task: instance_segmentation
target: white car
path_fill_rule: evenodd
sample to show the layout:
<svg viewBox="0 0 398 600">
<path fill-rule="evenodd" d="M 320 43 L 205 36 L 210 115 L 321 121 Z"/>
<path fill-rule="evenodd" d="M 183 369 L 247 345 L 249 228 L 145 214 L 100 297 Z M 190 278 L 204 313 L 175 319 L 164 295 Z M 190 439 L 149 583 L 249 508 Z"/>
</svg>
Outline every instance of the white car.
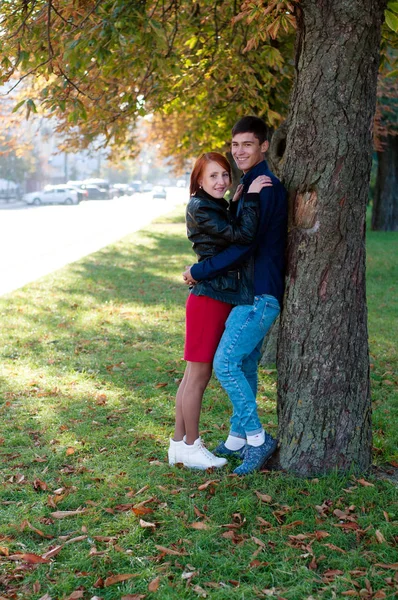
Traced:
<svg viewBox="0 0 398 600">
<path fill-rule="evenodd" d="M 48 185 L 42 190 L 25 194 L 22 196 L 23 201 L 30 205 L 53 204 L 78 204 L 79 202 L 78 191 L 72 187 L 65 185 Z"/>
</svg>

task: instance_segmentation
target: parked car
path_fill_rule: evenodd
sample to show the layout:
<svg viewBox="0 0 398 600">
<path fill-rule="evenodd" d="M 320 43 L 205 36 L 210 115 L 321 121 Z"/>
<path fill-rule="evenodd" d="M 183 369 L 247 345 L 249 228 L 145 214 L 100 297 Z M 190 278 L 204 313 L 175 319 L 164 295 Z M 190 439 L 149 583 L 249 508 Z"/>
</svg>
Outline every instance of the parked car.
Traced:
<svg viewBox="0 0 398 600">
<path fill-rule="evenodd" d="M 130 181 L 130 186 L 133 190 L 135 192 L 141 192 L 142 190 L 142 184 L 141 180 L 135 180 L 131 182 Z"/>
<path fill-rule="evenodd" d="M 100 187 L 97 185 L 93 185 L 83 184 L 83 189 L 87 191 L 88 195 L 87 198 L 88 200 L 109 199 L 109 192 L 107 189 Z"/>
<path fill-rule="evenodd" d="M 129 184 L 125 183 L 116 183 L 111 186 L 110 191 L 110 195 L 112 198 L 121 196 L 126 195 L 131 195 L 136 191 Z"/>
<path fill-rule="evenodd" d="M 70 183 L 68 182 L 67 186 L 77 191 L 78 195 L 78 198 L 79 202 L 83 200 L 87 200 L 88 198 L 88 191 L 81 186 L 83 185 L 76 183 Z"/>
<path fill-rule="evenodd" d="M 22 200 L 28 204 L 32 205 L 51 204 L 79 204 L 79 198 L 77 190 L 65 185 L 48 185 L 42 190 L 25 194 L 22 196 Z"/>
<path fill-rule="evenodd" d="M 167 195 L 167 193 L 164 187 L 160 186 L 155 186 L 153 189 L 152 193 L 152 197 L 155 198 L 161 198 L 166 199 Z"/>
<path fill-rule="evenodd" d="M 143 192 L 151 192 L 153 189 L 153 184 L 151 183 L 144 183 L 143 185 L 142 183 L 141 190 Z"/>
</svg>

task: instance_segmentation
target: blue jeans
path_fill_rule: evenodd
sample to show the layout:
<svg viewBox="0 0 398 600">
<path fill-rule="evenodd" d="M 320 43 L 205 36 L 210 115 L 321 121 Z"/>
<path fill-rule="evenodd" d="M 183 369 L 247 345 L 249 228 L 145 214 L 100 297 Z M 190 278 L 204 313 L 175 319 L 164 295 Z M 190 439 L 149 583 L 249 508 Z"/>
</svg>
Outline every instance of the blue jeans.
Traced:
<svg viewBox="0 0 398 600">
<path fill-rule="evenodd" d="M 216 375 L 229 397 L 233 406 L 230 434 L 237 437 L 245 438 L 249 435 L 254 435 L 262 431 L 262 426 L 258 416 L 256 399 L 257 391 L 257 373 L 258 363 L 261 356 L 261 348 L 265 336 L 280 312 L 280 307 L 277 299 L 269 295 L 255 296 L 254 304 L 237 306 L 232 310 L 226 322 L 225 330 L 217 350 L 213 364 Z"/>
</svg>

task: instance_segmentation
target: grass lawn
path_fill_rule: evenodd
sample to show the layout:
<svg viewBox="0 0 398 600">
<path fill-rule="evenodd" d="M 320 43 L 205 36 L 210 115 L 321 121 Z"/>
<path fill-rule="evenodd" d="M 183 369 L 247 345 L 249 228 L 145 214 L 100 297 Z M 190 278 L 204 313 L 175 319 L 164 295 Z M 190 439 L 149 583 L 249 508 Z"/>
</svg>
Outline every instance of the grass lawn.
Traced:
<svg viewBox="0 0 398 600">
<path fill-rule="evenodd" d="M 0 599 L 90 599 L 96 597 L 106 600 L 181 599 L 249 600 L 267 597 L 292 600 L 356 597 L 369 600 L 398 596 L 397 484 L 388 480 L 398 465 L 396 350 L 396 311 L 397 273 L 394 269 L 398 238 L 395 234 L 373 233 L 368 234 L 368 291 L 372 387 L 374 411 L 374 463 L 379 466 L 364 477 L 334 474 L 309 480 L 277 472 L 262 472 L 241 479 L 231 475 L 231 466 L 221 472 L 203 473 L 168 467 L 166 453 L 173 422 L 175 393 L 185 365 L 182 359 L 186 289 L 179 278 L 183 266 L 192 262 L 192 254 L 185 236 L 182 208 L 140 232 L 0 299 L 1 324 L 0 405 L 2 428 L 0 435 Z M 230 404 L 215 379 L 206 393 L 201 426 L 209 448 L 227 435 Z M 259 401 L 263 420 L 271 431 L 276 425 L 276 374 L 261 370 Z"/>
</svg>

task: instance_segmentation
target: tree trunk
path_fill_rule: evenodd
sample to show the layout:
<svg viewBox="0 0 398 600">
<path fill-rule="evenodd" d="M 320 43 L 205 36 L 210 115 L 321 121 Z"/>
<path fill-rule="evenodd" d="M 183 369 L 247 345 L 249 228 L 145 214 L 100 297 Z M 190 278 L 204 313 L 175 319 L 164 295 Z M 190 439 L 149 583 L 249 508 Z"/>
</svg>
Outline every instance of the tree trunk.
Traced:
<svg viewBox="0 0 398 600">
<path fill-rule="evenodd" d="M 372 151 L 372 127 L 376 98 L 376 85 L 379 60 L 380 33 L 384 4 L 383 0 L 302 0 L 298 5 L 298 30 L 296 50 L 296 78 L 291 103 L 285 155 L 282 160 L 282 176 L 289 193 L 290 221 L 288 252 L 287 286 L 278 347 L 278 406 L 280 450 L 280 465 L 289 471 L 308 476 L 336 469 L 366 470 L 371 464 L 371 414 L 365 285 L 365 216 Z"/>
<path fill-rule="evenodd" d="M 398 136 L 387 135 L 384 151 L 378 153 L 378 165 L 372 213 L 372 221 L 371 226 L 372 230 L 385 231 L 398 231 Z"/>
</svg>

